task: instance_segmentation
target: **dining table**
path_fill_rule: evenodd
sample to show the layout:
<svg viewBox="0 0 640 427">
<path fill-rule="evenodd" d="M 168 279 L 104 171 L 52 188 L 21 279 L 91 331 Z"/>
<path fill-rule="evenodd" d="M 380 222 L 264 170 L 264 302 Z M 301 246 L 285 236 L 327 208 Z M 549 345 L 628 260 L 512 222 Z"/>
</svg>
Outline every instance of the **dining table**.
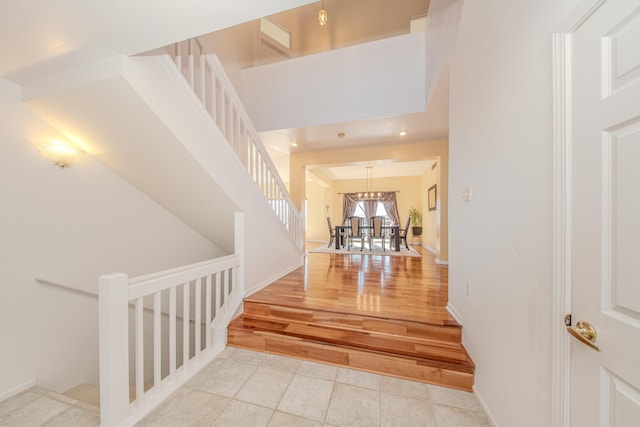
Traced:
<svg viewBox="0 0 640 427">
<path fill-rule="evenodd" d="M 346 237 L 346 231 L 352 227 L 349 225 L 336 225 L 335 228 L 335 249 L 338 250 L 345 244 L 344 240 Z M 399 235 L 400 227 L 397 225 L 383 225 L 382 228 L 384 230 L 391 230 L 391 237 L 392 247 L 395 251 L 400 252 L 400 233 Z M 365 225 L 360 228 L 366 230 L 371 230 L 373 226 Z"/>
</svg>

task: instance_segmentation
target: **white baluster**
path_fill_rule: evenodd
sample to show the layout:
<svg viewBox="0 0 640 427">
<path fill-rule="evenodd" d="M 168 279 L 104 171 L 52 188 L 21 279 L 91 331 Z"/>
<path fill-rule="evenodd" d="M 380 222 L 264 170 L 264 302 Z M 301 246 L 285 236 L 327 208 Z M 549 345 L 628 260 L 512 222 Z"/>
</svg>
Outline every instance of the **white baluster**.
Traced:
<svg viewBox="0 0 640 427">
<path fill-rule="evenodd" d="M 234 149 L 234 142 L 235 136 L 234 132 L 235 128 L 235 109 L 233 104 L 230 99 L 229 102 L 229 132 L 228 141 L 233 151 Z"/>
<path fill-rule="evenodd" d="M 256 175 L 255 171 L 256 169 L 255 164 L 256 166 L 255 155 L 255 145 L 252 138 L 250 144 L 250 148 L 249 146 L 250 154 L 250 174 L 255 183 L 256 180 Z"/>
<path fill-rule="evenodd" d="M 199 97 L 206 110 L 207 101 L 206 78 L 206 66 L 205 55 L 201 50 L 199 57 L 200 71 L 199 75 L 200 79 L 200 90 Z"/>
<path fill-rule="evenodd" d="M 224 87 L 221 84 L 221 89 L 220 93 L 221 99 L 221 118 L 220 129 L 225 138 L 227 137 L 226 128 L 227 114 L 226 116 L 227 103 L 227 99 Z"/>
<path fill-rule="evenodd" d="M 228 268 L 224 273 L 224 293 L 225 297 L 224 301 L 225 305 L 225 312 L 229 310 L 231 306 L 230 303 L 229 299 L 230 291 L 230 272 Z"/>
<path fill-rule="evenodd" d="M 195 332 L 194 339 L 195 343 L 194 356 L 196 360 L 196 363 L 199 362 L 201 349 L 201 296 L 202 295 L 201 284 L 202 278 L 198 278 L 200 279 L 196 279 L 195 288 Z"/>
<path fill-rule="evenodd" d="M 195 56 L 192 49 L 193 45 L 193 39 L 190 39 L 188 42 L 189 51 L 188 49 L 188 81 L 190 85 L 191 89 L 195 91 L 195 66 L 194 62 Z"/>
<path fill-rule="evenodd" d="M 218 272 L 216 275 L 216 291 L 217 295 L 216 306 L 216 325 L 218 325 L 222 320 L 223 303 L 224 299 L 222 284 L 222 277 L 223 272 Z"/>
<path fill-rule="evenodd" d="M 189 307 L 190 299 L 190 282 L 186 282 L 183 286 L 183 369 L 187 369 L 188 364 L 189 360 L 190 334 L 190 329 L 189 325 L 190 319 Z"/>
<path fill-rule="evenodd" d="M 135 306 L 135 354 L 136 398 L 136 403 L 138 408 L 142 408 L 144 401 L 144 324 L 143 320 L 144 308 L 144 299 L 142 297 L 136 299 Z"/>
<path fill-rule="evenodd" d="M 162 313 L 161 308 L 161 292 L 156 292 L 154 295 L 154 324 L 153 328 L 154 334 L 154 390 L 155 394 L 160 392 L 161 380 L 161 318 Z"/>
<path fill-rule="evenodd" d="M 206 333 L 205 335 L 206 339 L 205 343 L 207 352 L 211 349 L 211 334 L 212 312 L 212 282 L 210 274 L 206 276 L 205 291 L 205 296 L 206 300 L 205 305 L 206 319 L 205 323 Z"/>
<path fill-rule="evenodd" d="M 176 376 L 176 370 L 177 360 L 176 354 L 177 350 L 176 335 L 176 320 L 177 316 L 176 303 L 176 286 L 172 286 L 169 291 L 169 358 L 170 380 L 175 382 Z"/>
<path fill-rule="evenodd" d="M 211 105 L 212 107 L 211 114 L 216 125 L 219 127 L 217 115 L 218 109 L 218 105 L 217 86 L 218 86 L 217 82 L 216 71 L 213 66 L 211 69 L 211 86 L 209 90 L 211 98 Z"/>
</svg>

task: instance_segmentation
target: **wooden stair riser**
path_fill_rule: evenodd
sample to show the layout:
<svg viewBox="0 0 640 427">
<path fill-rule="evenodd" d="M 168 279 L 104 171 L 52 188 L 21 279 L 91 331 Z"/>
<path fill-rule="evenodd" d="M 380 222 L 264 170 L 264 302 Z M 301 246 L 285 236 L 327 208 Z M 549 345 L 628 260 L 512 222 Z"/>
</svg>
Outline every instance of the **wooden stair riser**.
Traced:
<svg viewBox="0 0 640 427">
<path fill-rule="evenodd" d="M 312 323 L 318 325 L 325 325 L 363 331 L 384 333 L 421 339 L 420 338 L 456 344 L 461 344 L 461 329 L 459 325 L 434 325 L 408 321 L 378 318 L 338 313 L 300 309 L 283 306 L 272 305 L 245 301 L 244 312 L 245 317 L 274 320 L 287 320 Z"/>
<path fill-rule="evenodd" d="M 235 320 L 230 329 L 240 328 L 246 330 L 268 331 L 285 335 L 313 341 L 325 342 L 334 345 L 341 345 L 394 354 L 460 363 L 466 362 L 468 358 L 461 345 L 425 339 L 351 329 L 342 329 L 331 326 L 292 321 L 283 321 L 271 319 L 260 319 L 243 317 Z"/>
<path fill-rule="evenodd" d="M 436 362 L 405 357 L 377 353 L 363 350 L 313 342 L 297 338 L 274 334 L 255 333 L 237 329 L 229 329 L 229 345 L 299 358 L 377 373 L 383 374 L 470 391 L 473 384 L 473 369 L 469 372 L 464 372 L 444 366 L 433 366 Z"/>
</svg>

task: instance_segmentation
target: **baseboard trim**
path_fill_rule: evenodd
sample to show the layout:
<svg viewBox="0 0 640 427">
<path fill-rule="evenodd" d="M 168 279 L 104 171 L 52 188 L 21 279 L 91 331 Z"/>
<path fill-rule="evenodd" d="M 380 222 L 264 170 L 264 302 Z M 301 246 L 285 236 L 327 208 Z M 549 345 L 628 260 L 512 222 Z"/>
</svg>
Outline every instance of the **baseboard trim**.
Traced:
<svg viewBox="0 0 640 427">
<path fill-rule="evenodd" d="M 458 312 L 458 310 L 453 307 L 449 302 L 445 308 L 454 318 L 460 325 L 463 325 L 463 319 L 462 315 Z"/>
<path fill-rule="evenodd" d="M 420 246 L 429 252 L 434 255 L 437 255 L 437 251 L 433 248 L 430 247 L 425 244 L 421 244 Z M 439 265 L 447 265 L 449 264 L 447 260 L 443 260 L 436 257 L 435 259 L 435 263 Z"/>
<path fill-rule="evenodd" d="M 421 246 L 428 251 L 434 255 L 436 255 L 436 250 L 425 244 L 422 244 Z"/>
<path fill-rule="evenodd" d="M 499 427 L 497 422 L 495 420 L 485 401 L 475 385 L 473 387 L 472 386 L 473 392 L 477 399 L 481 407 L 488 419 L 490 423 L 493 427 Z"/>
<path fill-rule="evenodd" d="M 20 393 L 33 387 L 37 385 L 37 380 L 38 379 L 34 378 L 24 383 L 4 392 L 0 394 L 0 402 L 1 402 Z"/>
<path fill-rule="evenodd" d="M 264 281 L 255 288 L 249 291 L 245 292 L 245 298 L 246 298 L 261 290 L 272 283 L 304 265 L 304 260 L 302 257 L 299 262 L 295 265 L 279 273 Z"/>
</svg>

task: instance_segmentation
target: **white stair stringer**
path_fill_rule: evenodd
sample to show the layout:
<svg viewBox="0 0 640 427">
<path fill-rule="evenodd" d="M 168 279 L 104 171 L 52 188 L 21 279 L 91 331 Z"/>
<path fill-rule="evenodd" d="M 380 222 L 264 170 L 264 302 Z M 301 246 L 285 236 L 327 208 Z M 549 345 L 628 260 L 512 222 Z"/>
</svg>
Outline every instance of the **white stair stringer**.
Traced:
<svg viewBox="0 0 640 427">
<path fill-rule="evenodd" d="M 91 147 L 93 155 L 159 204 L 228 253 L 233 253 L 233 212 L 245 212 L 246 236 L 246 289 L 249 293 L 302 264 L 302 253 L 205 110 L 168 56 L 131 58 L 120 56 L 110 59 L 110 72 L 105 72 L 104 62 L 65 73 L 35 84 L 23 92 L 29 97 L 28 106 L 64 134 L 80 137 Z"/>
<path fill-rule="evenodd" d="M 227 142 L 224 136 L 180 73 L 170 57 L 166 56 L 142 56 L 126 58 L 124 74 L 127 80 L 181 142 L 202 168 L 228 191 L 227 195 L 246 215 L 246 234 L 252 243 L 246 245 L 247 284 L 247 292 L 267 284 L 284 273 L 302 264 L 302 252 L 285 227 L 275 214 L 271 206 Z M 251 280 L 254 266 L 261 263 L 279 267 L 267 279 Z M 179 104 L 189 108 L 176 108 L 176 103 L 179 99 Z M 282 262 L 288 259 L 296 262 Z M 215 136 L 213 145 L 211 135 Z M 160 92 L 157 87 L 164 88 Z"/>
</svg>

